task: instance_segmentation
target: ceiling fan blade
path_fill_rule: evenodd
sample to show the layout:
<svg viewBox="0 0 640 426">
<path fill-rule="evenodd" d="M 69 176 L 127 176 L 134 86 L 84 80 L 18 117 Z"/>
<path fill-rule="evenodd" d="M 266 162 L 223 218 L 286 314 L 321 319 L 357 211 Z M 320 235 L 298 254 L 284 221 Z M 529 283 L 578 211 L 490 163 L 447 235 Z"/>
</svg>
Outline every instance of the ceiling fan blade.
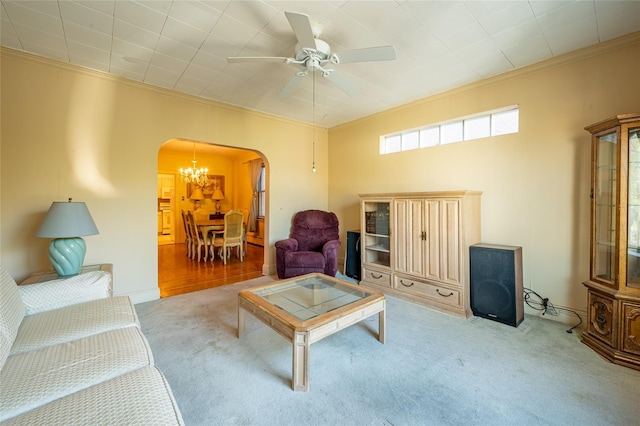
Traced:
<svg viewBox="0 0 640 426">
<path fill-rule="evenodd" d="M 377 61 L 396 60 L 396 52 L 394 46 L 380 46 L 378 47 L 364 48 L 351 50 L 334 54 L 338 59 L 338 64 L 358 62 Z"/>
<path fill-rule="evenodd" d="M 301 81 L 305 76 L 305 74 L 301 74 L 297 72 L 298 73 L 294 73 L 287 83 L 282 89 L 278 95 L 279 98 L 284 98 L 290 96 L 293 92 L 298 86 Z"/>
<path fill-rule="evenodd" d="M 316 50 L 317 48 L 310 21 L 308 15 L 291 12 L 284 12 L 295 34 L 299 44 L 303 48 L 310 48 Z"/>
<path fill-rule="evenodd" d="M 323 76 L 341 89 L 346 93 L 351 96 L 355 96 L 361 94 L 361 89 L 354 83 L 345 77 L 335 71 L 328 74 L 323 74 Z"/>
<path fill-rule="evenodd" d="M 270 62 L 286 62 L 287 57 L 228 57 L 227 59 L 228 63 L 241 63 Z"/>
</svg>

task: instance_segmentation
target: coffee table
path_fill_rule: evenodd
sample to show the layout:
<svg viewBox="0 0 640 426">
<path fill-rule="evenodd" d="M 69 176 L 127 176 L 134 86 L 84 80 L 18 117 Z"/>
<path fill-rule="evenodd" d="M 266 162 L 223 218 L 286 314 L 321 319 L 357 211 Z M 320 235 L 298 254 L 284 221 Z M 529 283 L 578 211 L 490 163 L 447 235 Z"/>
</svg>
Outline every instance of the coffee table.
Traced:
<svg viewBox="0 0 640 426">
<path fill-rule="evenodd" d="M 314 273 L 242 290 L 238 293 L 238 339 L 244 334 L 245 322 L 245 311 L 250 313 L 292 343 L 293 348 L 292 365 L 292 387 L 294 391 L 309 391 L 309 371 L 310 345 L 330 335 L 377 313 L 378 317 L 378 340 L 383 344 L 385 340 L 385 315 L 386 301 L 383 292 L 363 288 L 323 274 Z"/>
</svg>

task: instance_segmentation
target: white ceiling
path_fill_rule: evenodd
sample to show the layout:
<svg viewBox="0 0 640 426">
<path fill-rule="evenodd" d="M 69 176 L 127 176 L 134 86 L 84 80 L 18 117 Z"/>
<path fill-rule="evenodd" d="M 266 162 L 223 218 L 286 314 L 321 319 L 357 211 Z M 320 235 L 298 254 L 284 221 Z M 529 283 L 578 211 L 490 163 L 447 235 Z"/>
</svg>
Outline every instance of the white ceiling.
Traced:
<svg viewBox="0 0 640 426">
<path fill-rule="evenodd" d="M 6 47 L 113 74 L 153 85 L 326 127 L 330 127 L 607 40 L 640 30 L 640 1 L 353 1 L 293 1 L 89 0 L 2 0 L 1 44 Z M 322 27 L 321 39 L 329 43 L 334 52 L 383 45 L 394 45 L 398 55 L 396 61 L 341 64 L 332 68 L 361 87 L 363 93 L 352 98 L 323 78 L 316 78 L 315 117 L 312 99 L 313 76 L 309 76 L 290 97 L 278 98 L 278 93 L 298 67 L 281 63 L 228 64 L 228 56 L 293 56 L 296 39 L 283 11 L 305 13 Z"/>
</svg>

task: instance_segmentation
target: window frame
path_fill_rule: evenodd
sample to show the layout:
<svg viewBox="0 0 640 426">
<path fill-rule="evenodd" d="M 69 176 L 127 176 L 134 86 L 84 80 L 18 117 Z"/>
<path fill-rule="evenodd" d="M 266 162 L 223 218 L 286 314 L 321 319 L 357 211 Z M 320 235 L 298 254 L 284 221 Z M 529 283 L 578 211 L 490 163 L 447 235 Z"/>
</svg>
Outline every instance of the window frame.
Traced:
<svg viewBox="0 0 640 426">
<path fill-rule="evenodd" d="M 505 107 L 437 123 L 433 123 L 417 128 L 405 130 L 380 136 L 380 154 L 383 155 L 423 148 L 445 145 L 449 144 L 505 135 L 509 134 L 518 133 L 520 128 L 520 122 L 519 105 L 512 105 Z M 478 136 L 467 136 L 471 127 L 470 125 L 472 121 L 477 121 L 484 118 L 489 118 L 488 128 L 489 134 Z M 516 113 L 515 125 L 508 131 L 504 131 L 498 132 L 497 129 L 503 129 L 495 125 L 496 118 L 514 112 Z M 403 143 L 404 138 L 412 135 L 417 134 L 418 140 L 416 145 L 415 141 L 410 145 Z M 455 130 L 460 133 L 454 135 L 451 140 L 447 140 L 447 130 Z M 423 137 L 429 136 L 432 139 L 423 142 Z M 437 132 L 437 141 L 434 139 Z M 460 126 L 459 130 L 454 128 Z"/>
</svg>

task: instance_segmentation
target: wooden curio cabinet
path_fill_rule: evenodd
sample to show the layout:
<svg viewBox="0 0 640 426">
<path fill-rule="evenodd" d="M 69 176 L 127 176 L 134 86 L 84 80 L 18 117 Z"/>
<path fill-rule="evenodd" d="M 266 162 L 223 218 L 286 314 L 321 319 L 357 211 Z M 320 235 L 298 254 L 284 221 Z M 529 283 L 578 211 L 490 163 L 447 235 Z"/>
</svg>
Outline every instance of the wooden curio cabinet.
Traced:
<svg viewBox="0 0 640 426">
<path fill-rule="evenodd" d="M 591 244 L 590 279 L 584 283 L 588 290 L 587 324 L 582 335 L 582 341 L 611 362 L 640 370 L 640 114 L 626 114 L 616 116 L 584 128 L 592 134 Z"/>
</svg>

